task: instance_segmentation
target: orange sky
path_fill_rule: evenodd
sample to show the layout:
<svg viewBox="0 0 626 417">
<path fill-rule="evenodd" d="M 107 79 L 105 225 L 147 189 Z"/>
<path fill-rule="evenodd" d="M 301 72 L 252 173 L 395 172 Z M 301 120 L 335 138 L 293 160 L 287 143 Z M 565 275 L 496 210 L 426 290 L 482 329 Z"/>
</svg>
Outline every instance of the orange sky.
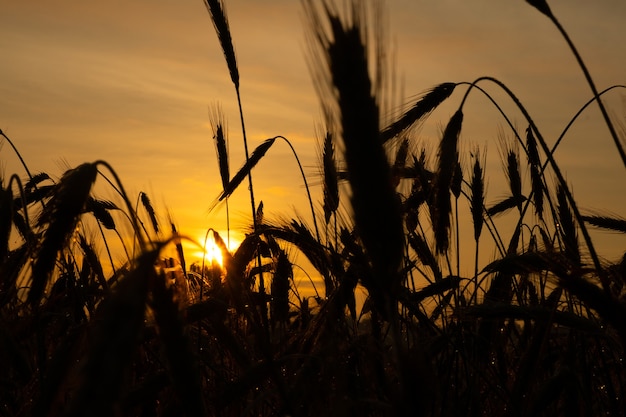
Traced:
<svg viewBox="0 0 626 417">
<path fill-rule="evenodd" d="M 163 213 L 169 209 L 183 232 L 198 238 L 209 227 L 224 229 L 223 210 L 206 211 L 221 189 L 208 115 L 209 106 L 220 103 L 230 125 L 231 173 L 243 162 L 235 95 L 212 24 L 201 0 L 146 0 L 93 2 L 80 0 L 30 1 L 0 0 L 0 128 L 14 141 L 32 171 L 60 175 L 66 167 L 103 158 L 114 166 L 132 195 L 145 190 Z M 409 98 L 441 82 L 471 81 L 481 75 L 492 75 L 507 84 L 519 96 L 550 143 L 591 95 L 582 75 L 566 45 L 548 19 L 521 0 L 388 0 L 388 29 L 395 57 L 395 71 L 407 103 Z M 315 129 L 321 118 L 305 59 L 306 46 L 300 4 L 295 0 L 231 0 L 226 3 L 240 69 L 242 97 L 251 148 L 270 136 L 285 135 L 297 149 L 311 183 L 318 183 Z M 626 201 L 623 168 L 595 106 L 576 125 L 557 156 L 581 206 L 623 214 Z M 553 10 L 572 37 L 589 66 L 599 89 L 626 82 L 626 29 L 626 3 L 621 0 L 562 0 L 550 2 Z M 266 215 L 309 215 L 299 172 L 287 146 L 278 142 L 254 172 L 256 199 L 264 201 Z M 475 93 L 466 106 L 465 150 L 472 144 L 487 145 L 492 165 L 487 173 L 500 178 L 496 137 L 503 123 L 484 99 Z M 446 122 L 461 98 L 454 96 L 449 107 L 443 107 L 420 132 L 420 140 L 434 148 L 438 129 Z M 231 201 L 235 230 L 249 225 L 249 208 L 245 183 Z M 2 145 L 1 162 L 5 177 L 13 173 L 24 174 L 7 144 Z M 616 115 L 624 115 L 624 90 L 607 96 L 606 102 Z M 625 242 L 603 234 L 607 255 L 614 257 L 621 253 Z M 488 201 L 494 201 L 506 192 L 490 181 Z M 318 186 L 312 192 L 321 211 L 321 191 Z"/>
</svg>

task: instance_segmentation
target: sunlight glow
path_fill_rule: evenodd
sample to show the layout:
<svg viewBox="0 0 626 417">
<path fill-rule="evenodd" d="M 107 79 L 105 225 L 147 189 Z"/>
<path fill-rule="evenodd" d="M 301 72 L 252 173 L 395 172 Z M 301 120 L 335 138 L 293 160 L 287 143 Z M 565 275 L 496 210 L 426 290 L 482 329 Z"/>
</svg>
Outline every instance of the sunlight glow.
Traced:
<svg viewBox="0 0 626 417">
<path fill-rule="evenodd" d="M 204 255 L 204 263 L 208 266 L 216 264 L 223 268 L 223 256 L 219 247 L 216 243 L 211 232 L 206 236 L 200 236 L 197 240 L 204 249 L 204 252 L 201 247 L 200 249 L 194 253 L 194 257 L 201 261 Z M 236 241 L 231 238 L 229 247 L 229 251 L 232 253 L 239 246 L 240 242 Z"/>
</svg>

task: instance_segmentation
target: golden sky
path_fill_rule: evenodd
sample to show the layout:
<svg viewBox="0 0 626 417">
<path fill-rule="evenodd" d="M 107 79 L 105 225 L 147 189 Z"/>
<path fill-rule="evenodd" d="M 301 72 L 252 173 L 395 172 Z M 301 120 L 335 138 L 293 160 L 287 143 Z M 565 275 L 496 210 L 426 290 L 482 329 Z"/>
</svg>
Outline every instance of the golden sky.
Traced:
<svg viewBox="0 0 626 417">
<path fill-rule="evenodd" d="M 232 173 L 243 163 L 240 128 L 233 87 L 209 16 L 201 0 L 115 0 L 103 1 L 67 0 L 0 0 L 0 128 L 14 141 L 32 171 L 60 176 L 65 168 L 88 161 L 107 160 L 117 171 L 131 195 L 144 190 L 158 207 L 171 211 L 182 232 L 198 238 L 209 227 L 224 229 L 223 210 L 207 211 L 221 187 L 208 115 L 209 108 L 219 102 L 229 123 Z M 492 75 L 507 84 L 524 103 L 551 144 L 573 115 L 592 95 L 566 44 L 547 18 L 521 0 L 387 0 L 387 27 L 398 86 L 402 89 L 398 104 L 441 82 L 471 81 L 479 76 Z M 250 148 L 275 135 L 287 136 L 295 146 L 311 183 L 318 184 L 316 127 L 322 119 L 306 62 L 307 47 L 300 3 L 296 0 L 231 0 L 226 3 L 241 76 L 241 89 Z M 626 196 L 621 163 L 595 105 L 575 124 L 557 156 L 581 206 L 624 214 Z M 549 3 L 584 57 L 599 89 L 626 82 L 626 3 L 621 0 L 554 0 Z M 298 169 L 287 145 L 278 142 L 254 171 L 256 200 L 264 200 L 266 215 L 292 216 L 296 211 L 306 218 L 309 212 Z M 504 123 L 483 97 L 474 93 L 466 106 L 465 146 L 486 145 L 492 162 L 487 173 L 499 178 L 497 135 Z M 450 106 L 438 110 L 418 133 L 419 140 L 435 150 L 437 132 L 454 111 L 461 97 L 454 96 Z M 249 206 L 245 183 L 231 201 L 235 230 L 249 225 Z M 1 147 L 3 175 L 24 174 L 7 144 Z M 624 89 L 607 95 L 606 102 L 617 117 L 624 122 Z M 609 236 L 605 238 L 612 257 L 621 252 L 624 242 Z M 495 180 L 489 184 L 488 202 L 504 194 Z M 512 108 L 494 86 L 485 85 L 508 109 Z M 311 190 L 321 211 L 321 189 Z M 524 129 L 521 116 L 511 113 Z M 616 252 L 614 242 L 621 242 Z"/>
</svg>

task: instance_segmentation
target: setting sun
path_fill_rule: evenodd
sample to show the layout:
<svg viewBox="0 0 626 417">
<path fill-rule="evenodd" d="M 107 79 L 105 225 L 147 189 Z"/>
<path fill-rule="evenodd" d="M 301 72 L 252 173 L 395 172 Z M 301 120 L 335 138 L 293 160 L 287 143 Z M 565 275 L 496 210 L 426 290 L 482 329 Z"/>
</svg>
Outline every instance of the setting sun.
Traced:
<svg viewBox="0 0 626 417">
<path fill-rule="evenodd" d="M 220 248 L 215 241 L 212 232 L 197 238 L 197 241 L 200 246 L 194 255 L 200 262 L 204 259 L 204 263 L 207 265 L 217 264 L 221 267 L 223 267 L 223 256 Z M 227 243 L 230 253 L 239 246 L 240 242 L 236 240 L 234 240 L 231 236 L 229 244 Z"/>
</svg>

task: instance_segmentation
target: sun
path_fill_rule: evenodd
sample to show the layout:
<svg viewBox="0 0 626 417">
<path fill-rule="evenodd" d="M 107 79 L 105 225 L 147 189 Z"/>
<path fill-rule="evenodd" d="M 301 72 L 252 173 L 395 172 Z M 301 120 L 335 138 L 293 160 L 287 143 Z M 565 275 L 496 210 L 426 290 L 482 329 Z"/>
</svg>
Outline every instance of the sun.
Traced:
<svg viewBox="0 0 626 417">
<path fill-rule="evenodd" d="M 197 258 L 201 260 L 204 258 L 204 265 L 212 265 L 216 264 L 223 268 L 223 257 L 220 249 L 217 245 L 215 241 L 211 235 L 205 240 L 204 236 L 200 239 L 198 241 L 202 247 L 194 254 Z"/>
<path fill-rule="evenodd" d="M 216 243 L 211 232 L 207 235 L 199 238 L 197 240 L 201 246 L 198 251 L 194 253 L 195 257 L 201 261 L 204 257 L 204 265 L 219 265 L 219 267 L 223 267 L 223 257 L 221 249 Z M 232 254 L 233 249 L 238 247 L 239 242 L 231 238 L 230 241 L 229 250 Z"/>
</svg>

